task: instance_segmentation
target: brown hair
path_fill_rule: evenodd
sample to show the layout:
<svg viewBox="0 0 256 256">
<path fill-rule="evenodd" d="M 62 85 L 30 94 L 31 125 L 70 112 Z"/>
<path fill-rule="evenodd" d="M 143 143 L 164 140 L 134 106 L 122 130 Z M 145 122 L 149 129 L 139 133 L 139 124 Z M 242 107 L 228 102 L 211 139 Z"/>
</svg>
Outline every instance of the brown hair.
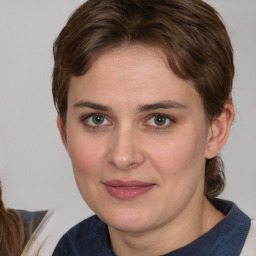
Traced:
<svg viewBox="0 0 256 256">
<path fill-rule="evenodd" d="M 16 256 L 20 255 L 23 247 L 23 240 L 21 224 L 20 219 L 16 211 L 11 209 L 5 209 L 2 199 L 2 194 L 1 181 L 0 184 L 0 255 L 9 256 Z"/>
<path fill-rule="evenodd" d="M 173 72 L 182 79 L 192 81 L 202 100 L 206 115 L 210 121 L 221 114 L 225 103 L 231 100 L 232 81 L 234 76 L 233 55 L 231 43 L 225 27 L 219 15 L 211 6 L 200 0 L 88 0 L 75 11 L 55 41 L 53 49 L 55 63 L 53 73 L 52 90 L 55 105 L 62 119 L 64 129 L 66 118 L 68 89 L 71 76 L 80 76 L 87 72 L 94 60 L 100 53 L 109 49 L 125 45 L 140 44 L 156 47 L 162 49 Z M 206 161 L 205 182 L 205 196 L 212 197 L 219 195 L 224 189 L 225 180 L 222 160 L 218 156 Z"/>
</svg>

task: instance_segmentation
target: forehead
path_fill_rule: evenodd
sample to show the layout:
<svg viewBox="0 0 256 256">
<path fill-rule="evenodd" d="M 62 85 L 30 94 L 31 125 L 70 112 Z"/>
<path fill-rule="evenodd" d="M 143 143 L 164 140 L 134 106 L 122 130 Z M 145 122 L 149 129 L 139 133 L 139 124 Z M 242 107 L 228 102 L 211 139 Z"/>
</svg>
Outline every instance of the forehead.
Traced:
<svg viewBox="0 0 256 256">
<path fill-rule="evenodd" d="M 192 82 L 181 79 L 173 73 L 169 66 L 166 58 L 161 49 L 137 45 L 126 47 L 118 48 L 106 51 L 98 56 L 93 63 L 92 67 L 83 75 L 79 77 L 72 77 L 68 97 L 68 103 L 84 99 L 91 100 L 108 101 L 108 105 L 117 102 L 120 104 L 125 102 L 129 105 L 129 98 L 133 103 L 140 104 L 147 104 L 154 101 L 165 100 L 169 100 L 182 101 L 200 97 L 195 90 Z"/>
<path fill-rule="evenodd" d="M 134 78 L 142 79 L 147 73 L 150 69 L 158 71 L 163 70 L 167 71 L 167 70 L 171 71 L 169 67 L 167 59 L 165 55 L 161 49 L 154 47 L 146 46 L 138 44 L 139 45 L 133 45 L 128 46 L 122 46 L 101 52 L 98 55 L 97 53 L 90 69 L 86 73 L 87 78 L 94 77 L 96 73 L 98 79 L 99 79 L 106 75 L 110 77 L 115 77 L 119 76 L 125 79 L 136 79 Z"/>
</svg>

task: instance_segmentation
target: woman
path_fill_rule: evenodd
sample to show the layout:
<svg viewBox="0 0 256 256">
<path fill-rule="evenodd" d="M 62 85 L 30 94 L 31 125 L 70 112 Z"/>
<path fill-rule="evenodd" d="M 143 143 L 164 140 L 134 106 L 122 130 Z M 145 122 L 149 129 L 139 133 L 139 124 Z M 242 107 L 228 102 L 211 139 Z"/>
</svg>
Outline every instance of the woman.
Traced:
<svg viewBox="0 0 256 256">
<path fill-rule="evenodd" d="M 2 195 L 1 182 L 0 185 L 0 256 L 20 256 L 22 251 L 30 237 L 44 216 L 46 212 L 42 211 L 40 212 L 36 212 L 18 211 L 11 209 L 5 209 L 4 204 L 2 200 Z"/>
<path fill-rule="evenodd" d="M 232 48 L 226 29 L 215 10 L 203 1 L 179 0 L 109 0 L 105 1 L 89 0 L 74 12 L 56 40 L 54 47 L 53 97 L 58 111 L 58 125 L 64 145 L 71 159 L 77 184 L 83 198 L 96 215 L 78 224 L 63 236 L 52 255 L 169 255 L 241 255 L 252 222 L 235 204 L 215 198 L 223 191 L 225 181 L 222 162 L 217 155 L 226 142 L 234 115 L 231 95 L 234 72 Z"/>
</svg>

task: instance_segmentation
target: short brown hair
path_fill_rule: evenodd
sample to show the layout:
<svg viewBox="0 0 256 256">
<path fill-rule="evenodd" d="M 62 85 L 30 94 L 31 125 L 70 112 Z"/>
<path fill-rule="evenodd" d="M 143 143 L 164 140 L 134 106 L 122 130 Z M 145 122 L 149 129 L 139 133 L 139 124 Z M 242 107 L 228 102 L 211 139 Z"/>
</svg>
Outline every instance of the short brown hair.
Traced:
<svg viewBox="0 0 256 256">
<path fill-rule="evenodd" d="M 177 76 L 183 79 L 192 81 L 203 102 L 204 109 L 209 121 L 220 115 L 226 102 L 231 100 L 231 94 L 234 71 L 232 46 L 226 29 L 219 15 L 211 6 L 200 0 L 89 0 L 83 4 L 72 14 L 67 23 L 55 41 L 53 49 L 55 63 L 53 73 L 52 91 L 55 105 L 65 126 L 67 106 L 67 96 L 71 76 L 80 76 L 87 72 L 96 57 L 103 51 L 125 45 L 140 44 L 159 48 L 164 52 L 170 67 Z M 225 179 L 222 160 L 218 156 L 206 161 L 205 182 L 205 196 L 212 197 L 219 195 L 224 189 Z"/>
</svg>

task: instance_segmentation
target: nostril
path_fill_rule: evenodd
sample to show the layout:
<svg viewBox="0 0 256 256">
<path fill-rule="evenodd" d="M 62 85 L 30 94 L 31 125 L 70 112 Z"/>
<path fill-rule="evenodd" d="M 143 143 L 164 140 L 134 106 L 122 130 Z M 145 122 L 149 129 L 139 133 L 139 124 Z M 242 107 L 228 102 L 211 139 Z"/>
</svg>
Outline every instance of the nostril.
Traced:
<svg viewBox="0 0 256 256">
<path fill-rule="evenodd" d="M 141 164 L 138 163 L 131 163 L 128 167 L 128 169 L 132 169 L 135 168 Z"/>
</svg>

